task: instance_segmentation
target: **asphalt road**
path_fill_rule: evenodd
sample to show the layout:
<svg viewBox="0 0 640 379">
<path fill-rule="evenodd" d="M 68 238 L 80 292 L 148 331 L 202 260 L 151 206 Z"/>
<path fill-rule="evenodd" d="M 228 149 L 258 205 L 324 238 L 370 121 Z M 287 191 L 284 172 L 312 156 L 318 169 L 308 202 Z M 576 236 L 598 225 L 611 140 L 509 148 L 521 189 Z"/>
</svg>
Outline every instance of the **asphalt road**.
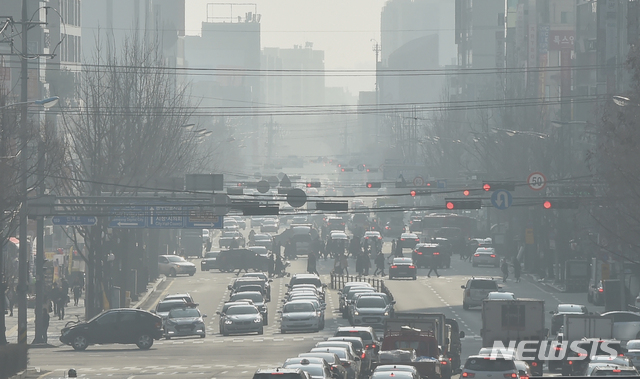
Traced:
<svg viewBox="0 0 640 379">
<path fill-rule="evenodd" d="M 149 351 L 140 351 L 133 345 L 90 346 L 85 352 L 77 352 L 68 346 L 45 349 L 31 349 L 30 354 L 30 365 L 49 371 L 48 377 L 61 377 L 68 368 L 75 368 L 80 376 L 127 378 L 149 376 L 179 376 L 183 378 L 250 378 L 256 369 L 279 366 L 286 358 L 295 356 L 312 348 L 316 342 L 331 336 L 336 327 L 348 323 L 338 314 L 338 299 L 336 291 L 327 291 L 326 330 L 314 333 L 279 334 L 278 312 L 289 278 L 274 279 L 272 286 L 272 301 L 268 303 L 269 324 L 264 331 L 264 335 L 220 336 L 218 328 L 218 318 L 216 314 L 229 295 L 228 286 L 236 275 L 217 271 L 203 272 L 199 271 L 193 277 L 185 276 L 170 278 L 145 305 L 144 309 L 152 309 L 157 301 L 167 294 L 189 292 L 200 305 L 200 309 L 207 315 L 207 338 L 201 339 L 196 337 L 157 341 Z M 462 309 L 462 285 L 472 276 L 502 276 L 498 268 L 472 268 L 470 263 L 460 261 L 456 255 L 452 260 L 452 268 L 440 270 L 441 278 L 426 278 L 426 269 L 420 269 L 417 280 L 385 280 L 397 301 L 396 307 L 397 311 L 440 312 L 458 320 L 461 328 L 467 334 L 463 341 L 463 357 L 475 354 L 481 347 L 480 333 L 481 325 L 480 307 L 466 311 Z M 514 292 L 518 298 L 533 298 L 545 300 L 545 308 L 547 312 L 556 308 L 557 304 L 566 302 L 586 304 L 586 294 L 570 294 L 560 293 L 524 274 L 523 280 L 518 284 L 509 279 L 503 286 L 504 291 Z M 318 269 L 325 283 L 329 283 L 329 274 L 334 262 L 319 259 Z M 306 258 L 293 261 L 289 273 L 304 272 L 306 267 Z M 547 315 L 546 327 L 550 327 L 551 315 Z M 590 306 L 590 310 L 603 311 L 601 307 Z M 355 265 L 352 259 L 349 265 L 352 270 Z M 385 253 L 389 251 L 389 244 L 385 245 Z M 60 345 L 59 341 L 53 340 L 53 344 Z M 200 260 L 194 260 L 198 268 Z"/>
</svg>

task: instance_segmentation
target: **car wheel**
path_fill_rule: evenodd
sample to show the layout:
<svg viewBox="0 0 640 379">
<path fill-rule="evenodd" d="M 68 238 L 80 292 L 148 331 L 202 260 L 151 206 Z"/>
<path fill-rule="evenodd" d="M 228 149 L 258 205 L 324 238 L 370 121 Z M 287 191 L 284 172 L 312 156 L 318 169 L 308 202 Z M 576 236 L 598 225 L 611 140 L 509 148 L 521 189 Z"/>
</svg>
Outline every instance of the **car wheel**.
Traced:
<svg viewBox="0 0 640 379">
<path fill-rule="evenodd" d="M 165 339 L 167 340 L 170 340 L 171 338 L 171 337 L 167 335 L 166 337 L 165 335 Z"/>
<path fill-rule="evenodd" d="M 283 329 L 280 330 L 281 334 L 286 334 L 286 331 Z"/>
<path fill-rule="evenodd" d="M 260 328 L 257 333 L 259 335 L 263 335 L 264 330 L 262 329 L 264 328 Z"/>
<path fill-rule="evenodd" d="M 170 272 L 170 276 L 175 277 L 177 276 L 177 273 L 175 269 L 173 268 L 171 268 Z"/>
<path fill-rule="evenodd" d="M 205 338 L 206 337 L 206 333 L 204 333 L 200 335 L 200 338 Z"/>
<path fill-rule="evenodd" d="M 469 306 L 467 304 L 463 303 L 463 309 L 465 310 L 469 310 Z"/>
<path fill-rule="evenodd" d="M 229 336 L 229 333 L 225 330 L 224 330 L 221 332 L 223 336 Z"/>
<path fill-rule="evenodd" d="M 268 316 L 265 316 L 263 319 L 263 325 L 267 326 L 268 324 Z"/>
<path fill-rule="evenodd" d="M 85 335 L 79 334 L 72 340 L 72 347 L 77 351 L 85 351 L 88 346 L 88 341 Z"/>
<path fill-rule="evenodd" d="M 413 278 L 413 280 L 417 280 L 417 276 L 413 276 L 412 280 Z"/>
<path fill-rule="evenodd" d="M 194 276 L 195 273 L 189 273 L 189 276 Z"/>
<path fill-rule="evenodd" d="M 209 271 L 208 267 L 207 269 L 203 269 L 202 271 Z"/>
<path fill-rule="evenodd" d="M 152 337 L 150 335 L 146 334 L 141 334 L 143 335 L 140 335 L 136 343 L 139 349 L 146 350 L 148 350 L 152 346 L 154 341 Z"/>
</svg>

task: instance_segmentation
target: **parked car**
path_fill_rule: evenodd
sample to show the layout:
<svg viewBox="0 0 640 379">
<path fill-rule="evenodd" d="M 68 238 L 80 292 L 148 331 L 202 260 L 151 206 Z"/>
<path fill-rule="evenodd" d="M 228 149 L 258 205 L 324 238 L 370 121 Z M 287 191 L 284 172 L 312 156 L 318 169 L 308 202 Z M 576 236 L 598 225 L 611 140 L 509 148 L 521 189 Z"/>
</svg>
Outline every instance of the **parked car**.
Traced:
<svg viewBox="0 0 640 379">
<path fill-rule="evenodd" d="M 159 339 L 163 336 L 162 321 L 161 317 L 152 313 L 137 309 L 124 308 L 107 310 L 88 321 L 79 323 L 62 329 L 60 339 L 62 343 L 70 346 L 79 351 L 85 350 L 89 345 L 100 344 L 135 344 L 141 349 L 145 350 L 150 348 L 155 340 Z"/>
<path fill-rule="evenodd" d="M 163 274 L 167 276 L 171 276 L 175 277 L 179 274 L 187 274 L 192 277 L 196 271 L 196 266 L 182 257 L 177 255 L 159 255 L 158 258 L 158 273 Z"/>
</svg>

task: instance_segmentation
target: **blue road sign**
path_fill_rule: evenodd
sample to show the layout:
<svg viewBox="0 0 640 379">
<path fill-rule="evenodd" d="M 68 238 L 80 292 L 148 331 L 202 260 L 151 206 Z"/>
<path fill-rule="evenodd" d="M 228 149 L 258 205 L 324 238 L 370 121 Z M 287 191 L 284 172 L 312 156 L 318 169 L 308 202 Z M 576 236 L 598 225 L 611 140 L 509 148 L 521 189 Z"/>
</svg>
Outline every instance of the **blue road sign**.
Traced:
<svg viewBox="0 0 640 379">
<path fill-rule="evenodd" d="M 144 206 L 126 206 L 122 207 L 116 208 L 112 211 L 113 216 L 109 225 L 110 228 L 145 228 L 147 224 L 148 207 Z"/>
<path fill-rule="evenodd" d="M 445 188 L 447 187 L 447 183 L 446 179 L 444 180 L 437 180 L 436 185 L 437 183 L 437 188 Z"/>
<path fill-rule="evenodd" d="M 91 226 L 97 224 L 97 217 L 93 216 L 55 216 L 52 218 L 52 222 L 54 225 L 69 226 Z"/>
<path fill-rule="evenodd" d="M 147 228 L 159 228 L 176 229 L 183 228 L 185 217 L 184 211 L 182 206 L 149 206 L 149 215 L 147 219 Z"/>
<path fill-rule="evenodd" d="M 213 211 L 199 209 L 199 208 L 191 207 L 193 208 L 187 209 L 187 214 L 184 227 L 187 228 L 215 229 L 223 229 L 223 216 L 216 216 Z"/>
<path fill-rule="evenodd" d="M 510 192 L 505 190 L 497 190 L 493 192 L 491 198 L 491 202 L 494 207 L 501 210 L 505 210 L 511 206 L 513 201 L 513 198 Z"/>
</svg>

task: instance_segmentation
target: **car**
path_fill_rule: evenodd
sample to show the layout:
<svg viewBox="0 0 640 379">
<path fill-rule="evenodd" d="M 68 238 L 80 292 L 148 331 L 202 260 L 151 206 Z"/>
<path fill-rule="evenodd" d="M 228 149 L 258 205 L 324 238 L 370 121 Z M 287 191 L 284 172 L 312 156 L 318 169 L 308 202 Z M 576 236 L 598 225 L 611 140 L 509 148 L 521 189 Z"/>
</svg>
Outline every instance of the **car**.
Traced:
<svg viewBox="0 0 640 379">
<path fill-rule="evenodd" d="M 463 378 L 486 379 L 505 378 L 518 378 L 518 370 L 517 370 L 514 359 L 507 359 L 499 357 L 495 357 L 476 355 L 471 355 L 466 361 L 463 367 L 460 377 Z"/>
<path fill-rule="evenodd" d="M 417 375 L 411 372 L 407 371 L 399 370 L 401 371 L 376 371 L 371 375 L 370 379 L 421 379 L 420 375 Z"/>
<path fill-rule="evenodd" d="M 304 358 L 313 358 L 317 359 L 319 358 L 325 360 L 329 365 L 334 378 L 335 379 L 348 379 L 348 374 L 347 370 L 343 365 L 340 359 L 336 354 L 332 353 L 302 353 L 297 356 L 301 359 Z"/>
<path fill-rule="evenodd" d="M 374 374 L 380 372 L 395 372 L 393 373 L 402 372 L 407 372 L 412 373 L 419 376 L 419 372 L 417 371 L 416 367 L 408 365 L 404 365 L 398 364 L 399 365 L 392 364 L 394 365 L 380 365 L 375 368 L 374 373 Z"/>
<path fill-rule="evenodd" d="M 291 278 L 288 284 L 284 285 L 288 288 L 291 288 L 299 284 L 313 284 L 321 295 L 322 299 L 326 298 L 325 297 L 325 289 L 327 288 L 327 284 L 323 284 L 319 276 L 314 274 L 294 274 Z"/>
<path fill-rule="evenodd" d="M 308 361 L 303 359 L 298 363 L 290 363 L 282 366 L 285 368 L 297 368 L 302 370 L 306 372 L 314 379 L 332 379 L 332 374 L 330 369 L 323 364 L 313 364 Z"/>
<path fill-rule="evenodd" d="M 361 359 L 352 355 L 347 348 L 340 347 L 315 347 L 310 350 L 311 353 L 333 353 L 337 355 L 340 359 L 344 366 L 347 370 L 347 379 L 355 379 L 360 378 L 360 363 Z"/>
<path fill-rule="evenodd" d="M 551 311 L 548 313 L 552 314 L 551 327 L 550 331 L 553 336 L 558 333 L 564 322 L 564 314 L 587 314 L 588 312 L 586 306 L 574 304 L 559 304 L 556 311 Z"/>
<path fill-rule="evenodd" d="M 231 219 L 235 220 L 237 224 L 240 229 L 245 230 L 246 228 L 246 222 L 244 218 L 239 216 L 225 216 L 225 219 Z"/>
<path fill-rule="evenodd" d="M 268 248 L 264 246 L 260 246 L 254 245 L 255 246 L 251 246 L 247 247 L 247 249 L 254 252 L 258 255 L 268 258 L 269 250 Z"/>
<path fill-rule="evenodd" d="M 389 268 L 389 279 L 404 277 L 408 277 L 414 280 L 418 279 L 417 278 L 417 268 L 413 262 L 412 258 L 398 257 L 394 258 Z"/>
<path fill-rule="evenodd" d="M 220 254 L 220 251 L 210 251 L 205 253 L 203 260 L 201 262 L 201 271 L 208 271 L 214 269 L 219 269 L 219 265 L 218 264 L 217 259 Z"/>
<path fill-rule="evenodd" d="M 362 362 L 361 355 L 356 352 L 352 343 L 348 341 L 335 341 L 337 340 L 330 341 L 321 341 L 316 343 L 315 347 L 318 348 L 337 347 L 346 349 L 351 355 L 355 357 L 358 361 Z M 362 364 L 359 365 L 362 367 Z"/>
<path fill-rule="evenodd" d="M 261 233 L 270 232 L 277 233 L 279 230 L 279 223 L 277 219 L 264 219 L 262 223 L 261 222 L 260 231 Z"/>
<path fill-rule="evenodd" d="M 254 272 L 250 273 L 246 273 L 241 277 L 244 278 L 255 278 L 259 279 L 263 281 L 266 289 L 267 295 L 267 301 L 271 301 L 271 284 L 274 280 L 269 278 L 267 273 L 261 272 Z"/>
<path fill-rule="evenodd" d="M 189 262 L 181 256 L 175 255 L 159 255 L 158 258 L 158 273 L 163 274 L 167 276 L 171 276 L 175 277 L 180 274 L 187 274 L 192 277 L 196 271 L 196 267 L 194 263 Z"/>
<path fill-rule="evenodd" d="M 366 231 L 363 237 L 363 242 L 365 246 L 370 246 L 381 245 L 382 243 L 383 238 L 379 231 Z"/>
<path fill-rule="evenodd" d="M 328 230 L 331 231 L 337 230 L 338 231 L 344 231 L 345 229 L 345 224 L 344 220 L 340 217 L 328 217 L 326 222 Z"/>
<path fill-rule="evenodd" d="M 206 338 L 206 327 L 203 319 L 208 316 L 202 314 L 196 307 L 182 307 L 180 308 L 175 308 L 170 311 L 164 323 L 164 328 L 165 338 L 169 339 L 173 337 L 188 336 L 198 335 L 202 338 Z"/>
<path fill-rule="evenodd" d="M 355 326 L 363 325 L 367 326 L 371 326 L 384 329 L 385 321 L 390 318 L 392 310 L 391 304 L 387 303 L 382 297 L 372 296 L 359 296 L 354 302 L 351 317 L 351 324 Z"/>
<path fill-rule="evenodd" d="M 276 368 L 272 369 L 259 369 L 253 374 L 253 379 L 275 379 L 273 378 L 282 379 L 311 379 L 311 376 L 307 372 L 302 370 L 298 368 Z"/>
<path fill-rule="evenodd" d="M 373 359 L 373 352 L 366 349 L 365 344 L 361 338 L 356 336 L 350 336 L 348 337 L 331 337 L 326 340 L 329 341 L 342 341 L 351 343 L 355 352 L 357 356 L 360 356 L 361 360 L 361 371 L 365 374 L 369 374 L 371 370 L 371 366 Z"/>
<path fill-rule="evenodd" d="M 516 359 L 516 353 L 515 349 L 512 349 L 508 347 L 503 349 L 495 349 L 491 347 L 484 347 L 480 349 L 477 355 L 482 356 L 489 356 L 493 355 L 504 358 L 511 359 Z"/>
<path fill-rule="evenodd" d="M 271 250 L 273 245 L 273 237 L 269 234 L 255 234 L 254 236 L 254 240 L 253 245 L 256 246 L 262 246 L 268 249 L 269 250 Z"/>
<path fill-rule="evenodd" d="M 360 298 L 365 297 L 375 297 L 382 298 L 390 309 L 390 316 L 393 317 L 394 315 L 394 310 L 393 306 L 396 302 L 393 300 L 391 300 L 387 294 L 379 292 L 373 292 L 367 291 L 369 292 L 359 292 L 355 293 L 349 304 L 347 315 L 350 321 L 352 318 L 354 305 Z"/>
<path fill-rule="evenodd" d="M 567 351 L 565 359 L 562 360 L 562 376 L 578 375 L 582 375 L 585 371 L 592 360 L 599 360 L 596 357 L 602 356 L 601 362 L 610 362 L 610 358 L 615 358 L 610 356 L 611 350 L 615 351 L 619 357 L 623 358 L 625 349 L 622 346 L 620 340 L 605 340 L 594 338 L 584 338 L 575 345 L 575 350 L 572 344 L 572 348 Z M 590 353 L 585 357 L 580 355 L 576 350 L 581 349 Z M 625 358 L 626 364 L 631 364 L 631 361 Z M 605 344 L 609 348 L 605 350 Z"/>
<path fill-rule="evenodd" d="M 633 366 L 632 362 L 628 357 L 624 356 L 615 356 L 601 355 L 598 355 L 590 357 L 589 365 L 596 364 L 602 364 L 629 367 Z M 590 376 L 584 372 L 582 374 L 586 376 Z"/>
<path fill-rule="evenodd" d="M 640 367 L 640 339 L 634 339 L 628 341 L 626 347 L 627 351 L 625 354 L 631 361 L 634 366 L 636 367 Z"/>
<path fill-rule="evenodd" d="M 112 309 L 104 311 L 88 321 L 75 324 L 62 329 L 60 339 L 63 344 L 72 346 L 74 350 L 83 351 L 90 345 L 99 344 L 103 345 L 110 344 L 136 344 L 139 349 L 145 350 L 150 349 L 154 342 L 163 336 L 163 323 L 161 317 L 152 313 L 138 309 L 126 308 Z"/>
<path fill-rule="evenodd" d="M 588 290 L 587 298 L 588 302 L 597 305 L 604 305 L 604 292 L 603 281 L 599 280 L 594 283 L 592 278 L 592 283 L 589 285 Z M 636 300 L 636 306 L 638 303 Z"/>
<path fill-rule="evenodd" d="M 476 250 L 472 258 L 472 266 L 477 267 L 481 265 L 487 265 L 495 267 L 500 267 L 500 258 L 496 254 L 495 249 L 490 247 L 480 247 L 476 249 Z"/>
<path fill-rule="evenodd" d="M 625 311 L 611 311 L 601 314 L 604 316 L 611 316 L 613 319 L 613 338 L 622 341 L 626 341 L 636 339 L 640 339 L 640 313 Z"/>
<path fill-rule="evenodd" d="M 356 287 L 368 287 L 373 288 L 372 285 L 366 282 L 348 282 L 343 285 L 343 288 L 339 290 L 339 310 L 342 312 L 346 312 L 345 307 L 346 309 L 346 299 L 350 290 Z"/>
<path fill-rule="evenodd" d="M 251 300 L 261 313 L 263 319 L 264 325 L 268 325 L 268 308 L 266 307 L 265 300 L 261 292 L 248 291 L 234 294 L 230 296 L 229 302 L 233 302 L 245 300 Z"/>
<path fill-rule="evenodd" d="M 164 297 L 163 301 L 169 300 L 182 299 L 186 302 L 188 303 L 195 304 L 195 302 L 192 296 L 188 293 L 178 293 L 174 294 L 171 294 Z"/>
<path fill-rule="evenodd" d="M 415 247 L 420 241 L 419 237 L 414 233 L 402 233 L 400 237 L 400 241 L 399 242 L 402 248 L 407 248 L 414 249 Z"/>
<path fill-rule="evenodd" d="M 351 288 L 349 292 L 344 300 L 345 304 L 343 308 L 342 317 L 347 319 L 349 316 L 349 311 L 352 304 L 357 295 L 361 293 L 373 293 L 377 291 L 371 287 L 354 287 L 356 288 Z"/>
<path fill-rule="evenodd" d="M 221 310 L 216 312 L 217 315 L 220 316 L 219 321 L 219 330 L 222 331 L 224 327 L 224 320 L 223 316 L 226 312 L 231 306 L 240 305 L 254 305 L 252 301 L 247 299 L 248 300 L 241 300 L 234 302 L 225 302 L 223 305 Z"/>
<path fill-rule="evenodd" d="M 172 309 L 184 307 L 188 302 L 183 299 L 170 299 L 168 300 L 163 300 L 159 302 L 156 306 L 154 313 L 159 316 L 164 320 Z"/>
<path fill-rule="evenodd" d="M 487 296 L 487 300 L 516 300 L 516 299 L 515 295 L 511 292 L 490 292 Z"/>
<path fill-rule="evenodd" d="M 482 306 L 482 301 L 487 298 L 488 294 L 491 292 L 497 292 L 501 288 L 492 278 L 477 278 L 473 278 L 468 280 L 466 284 L 461 286 L 463 290 L 463 309 L 467 310 L 472 307 Z"/>
<path fill-rule="evenodd" d="M 280 330 L 282 334 L 292 331 L 311 331 L 316 332 L 320 330 L 320 325 L 321 317 L 320 310 L 316 308 L 312 302 L 308 300 L 293 300 L 284 304 L 281 311 L 278 312 L 282 314 L 281 321 L 281 326 Z"/>
<path fill-rule="evenodd" d="M 265 217 L 259 216 L 252 216 L 250 220 L 251 220 L 251 228 L 255 228 L 260 227 L 261 224 L 264 218 Z"/>
<path fill-rule="evenodd" d="M 380 345 L 381 343 L 376 334 L 373 328 L 369 326 L 353 326 L 349 327 L 338 327 L 335 333 L 334 332 L 334 337 L 341 337 L 356 336 L 361 338 L 365 344 L 365 348 L 372 354 L 372 357 L 377 357 L 378 352 L 380 349 Z"/>
<path fill-rule="evenodd" d="M 241 232 L 237 230 L 224 230 L 219 240 L 219 248 L 229 248 L 234 240 L 238 247 L 245 247 L 245 239 Z"/>
<path fill-rule="evenodd" d="M 613 366 L 606 365 L 604 366 L 598 366 L 593 369 L 589 376 L 601 377 L 618 376 L 628 377 L 631 376 L 640 376 L 637 370 L 633 367 Z"/>
<path fill-rule="evenodd" d="M 364 201 L 364 200 L 355 198 L 357 199 L 351 199 L 351 207 L 352 209 L 356 209 L 365 208 L 366 207 Z"/>
<path fill-rule="evenodd" d="M 245 304 L 247 305 L 231 305 L 225 312 L 220 314 L 221 320 L 220 333 L 224 336 L 234 333 L 248 333 L 255 332 L 259 335 L 263 335 L 263 329 L 264 323 L 262 314 L 258 308 L 254 305 Z"/>
<path fill-rule="evenodd" d="M 295 215 L 297 216 L 293 216 L 291 220 L 290 225 L 304 225 L 308 223 L 308 218 L 307 216 L 299 215 Z"/>
<path fill-rule="evenodd" d="M 531 369 L 529 365 L 526 361 L 518 360 L 514 360 L 515 365 L 517 370 L 518 370 L 518 378 L 521 379 L 529 379 L 532 375 L 533 377 Z"/>
</svg>

